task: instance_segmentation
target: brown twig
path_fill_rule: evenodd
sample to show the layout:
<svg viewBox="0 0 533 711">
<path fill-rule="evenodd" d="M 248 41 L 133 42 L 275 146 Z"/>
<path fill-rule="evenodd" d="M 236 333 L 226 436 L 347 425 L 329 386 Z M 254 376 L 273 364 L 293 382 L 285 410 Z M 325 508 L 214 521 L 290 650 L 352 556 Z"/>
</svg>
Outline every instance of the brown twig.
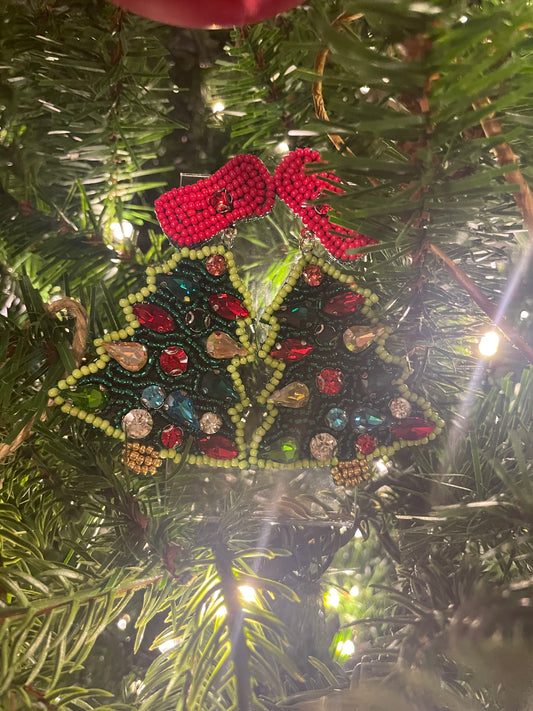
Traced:
<svg viewBox="0 0 533 711">
<path fill-rule="evenodd" d="M 493 322 L 504 334 L 515 347 L 533 364 L 533 348 L 527 343 L 524 340 L 515 328 L 502 316 L 498 314 L 498 307 L 489 300 L 478 288 L 474 283 L 439 247 L 432 243 L 427 243 L 426 246 L 429 251 L 440 258 L 450 273 L 454 278 L 468 293 L 472 299 L 488 316 Z"/>
<path fill-rule="evenodd" d="M 505 179 L 508 183 L 515 184 L 519 186 L 518 192 L 514 192 L 513 196 L 517 205 L 521 212 L 531 240 L 533 243 L 533 197 L 530 189 L 520 170 L 517 168 L 505 173 Z M 508 142 L 503 141 L 492 149 L 497 159 L 500 166 L 514 165 L 518 165 L 518 158 L 514 153 Z M 503 136 L 503 132 L 500 122 L 494 117 L 494 113 L 484 118 L 480 119 L 480 124 L 484 132 L 486 137 Z M 491 104 L 490 99 L 485 97 L 479 100 L 473 104 L 475 109 L 485 108 Z"/>
<path fill-rule="evenodd" d="M 76 326 L 74 336 L 71 348 L 71 353 L 76 366 L 79 366 L 84 353 L 88 330 L 88 315 L 86 309 L 80 304 L 72 299 L 66 297 L 57 300 L 51 304 L 46 304 L 45 309 L 50 315 L 54 315 L 64 309 L 76 320 Z M 0 461 L 17 450 L 20 445 L 29 437 L 36 417 L 32 417 L 24 426 L 14 439 L 10 444 L 0 444 Z M 47 419 L 44 412 L 41 416 L 41 420 Z M 54 402 L 49 402 L 50 406 Z"/>
<path fill-rule="evenodd" d="M 329 117 L 324 103 L 322 88 L 322 80 L 318 79 L 313 82 L 312 87 L 312 94 L 315 111 L 315 115 L 322 120 L 329 121 Z M 314 65 L 314 72 L 319 75 L 323 76 L 326 61 L 330 54 L 330 50 L 326 48 L 322 48 L 316 55 Z M 347 13 L 343 13 L 333 22 L 332 27 L 341 29 L 344 23 L 348 24 L 362 17 L 364 13 L 351 14 Z M 345 150 L 349 153 L 353 155 L 353 153 L 346 145 L 343 139 L 337 134 L 333 134 L 327 133 L 328 137 L 339 151 Z"/>
</svg>

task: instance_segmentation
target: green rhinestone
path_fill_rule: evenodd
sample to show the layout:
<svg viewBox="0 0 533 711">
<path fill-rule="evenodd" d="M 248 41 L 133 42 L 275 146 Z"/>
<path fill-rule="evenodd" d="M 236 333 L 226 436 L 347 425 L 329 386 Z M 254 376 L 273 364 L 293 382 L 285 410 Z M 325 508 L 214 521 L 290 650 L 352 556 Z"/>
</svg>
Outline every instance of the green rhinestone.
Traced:
<svg viewBox="0 0 533 711">
<path fill-rule="evenodd" d="M 105 391 L 102 390 L 96 386 L 87 385 L 79 388 L 75 391 L 71 392 L 68 396 L 72 403 L 78 407 L 87 411 L 95 411 L 102 407 L 107 398 Z"/>
<path fill-rule="evenodd" d="M 299 455 L 299 447 L 297 441 L 291 437 L 285 437 L 276 441 L 268 447 L 265 447 L 264 454 L 267 454 L 269 459 L 281 463 L 288 463 L 297 459 Z"/>
</svg>

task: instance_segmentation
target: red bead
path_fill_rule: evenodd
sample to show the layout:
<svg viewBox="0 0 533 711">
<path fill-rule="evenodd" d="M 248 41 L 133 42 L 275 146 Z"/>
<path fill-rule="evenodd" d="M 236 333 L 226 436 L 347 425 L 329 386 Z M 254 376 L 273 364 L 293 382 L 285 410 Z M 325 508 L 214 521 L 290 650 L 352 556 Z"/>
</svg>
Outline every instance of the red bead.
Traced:
<svg viewBox="0 0 533 711">
<path fill-rule="evenodd" d="M 141 303 L 133 305 L 132 310 L 140 324 L 155 332 L 162 333 L 172 332 L 175 328 L 174 319 L 161 307 L 155 304 L 149 303 L 150 304 Z"/>
<path fill-rule="evenodd" d="M 227 264 L 225 258 L 221 255 L 213 254 L 207 258 L 206 263 L 206 269 L 211 275 L 215 276 L 219 276 L 223 274 L 227 271 Z"/>
<path fill-rule="evenodd" d="M 309 344 L 305 341 L 300 339 L 290 338 L 275 346 L 270 353 L 270 356 L 284 362 L 296 362 L 301 360 L 309 353 L 313 351 L 313 346 Z"/>
<path fill-rule="evenodd" d="M 178 346 L 170 346 L 163 350 L 160 356 L 160 364 L 162 369 L 166 374 L 174 376 L 180 375 L 186 371 L 188 363 L 188 357 L 184 350 Z"/>
<path fill-rule="evenodd" d="M 360 294 L 350 291 L 348 291 L 335 296 L 324 305 L 322 310 L 326 313 L 331 315 L 338 316 L 353 313 L 364 302 L 365 297 Z"/>
<path fill-rule="evenodd" d="M 359 436 L 357 440 L 356 445 L 360 452 L 365 455 L 371 454 L 376 448 L 377 444 L 375 438 L 368 434 L 364 434 Z"/>
<path fill-rule="evenodd" d="M 164 447 L 170 449 L 174 448 L 180 445 L 182 441 L 183 437 L 183 432 L 180 428 L 173 425 L 169 425 L 162 430 L 160 437 L 161 442 Z"/>
<path fill-rule="evenodd" d="M 234 459 L 237 455 L 238 451 L 234 444 L 224 436 L 217 434 L 212 435 L 201 438 L 197 443 L 198 450 L 205 455 L 213 459 L 226 460 Z"/>
<path fill-rule="evenodd" d="M 316 381 L 317 386 L 320 392 L 327 395 L 336 395 L 342 390 L 344 379 L 343 373 L 339 370 L 332 368 L 324 368 L 318 375 Z"/>
<path fill-rule="evenodd" d="M 240 300 L 233 296 L 223 293 L 221 294 L 216 294 L 209 297 L 209 302 L 211 307 L 216 314 L 228 320 L 236 320 L 240 318 L 245 318 L 249 316 L 249 311 L 245 308 Z"/>
<path fill-rule="evenodd" d="M 317 265 L 313 264 L 309 264 L 304 268 L 302 272 L 302 276 L 306 283 L 311 286 L 317 286 L 321 283 L 323 278 L 323 274 L 321 268 Z"/>
<path fill-rule="evenodd" d="M 436 426 L 434 423 L 429 422 L 417 417 L 410 417 L 399 421 L 391 427 L 391 431 L 394 436 L 402 439 L 411 441 L 423 439 L 432 433 Z"/>
</svg>

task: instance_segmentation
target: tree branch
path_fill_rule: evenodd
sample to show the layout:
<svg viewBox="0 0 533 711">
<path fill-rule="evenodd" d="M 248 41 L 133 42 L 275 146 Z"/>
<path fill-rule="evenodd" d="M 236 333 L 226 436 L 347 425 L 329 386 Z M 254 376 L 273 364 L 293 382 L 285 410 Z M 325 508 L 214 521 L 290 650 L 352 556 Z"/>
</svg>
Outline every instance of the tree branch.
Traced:
<svg viewBox="0 0 533 711">
<path fill-rule="evenodd" d="M 498 314 L 498 307 L 489 300 L 478 288 L 462 269 L 461 269 L 438 247 L 432 243 L 427 243 L 426 246 L 429 251 L 440 258 L 443 262 L 447 269 L 454 278 L 468 293 L 472 299 L 504 334 L 513 345 L 533 364 L 533 348 L 528 344 L 524 340 L 515 328 L 502 316 Z"/>
<path fill-rule="evenodd" d="M 113 591 L 118 597 L 132 591 L 146 587 L 151 584 L 158 582 L 163 578 L 163 575 L 158 575 L 132 584 L 123 588 Z M 23 608 L 18 608 L 14 610 L 5 609 L 0 611 L 0 622 L 9 619 L 26 616 L 31 606 Z M 34 611 L 34 616 L 38 616 L 46 614 L 56 609 L 67 606 L 71 603 L 71 598 L 54 603 L 38 609 Z M 86 603 L 90 601 L 106 595 L 110 591 L 101 591 L 96 593 L 92 593 L 88 595 L 83 599 L 82 603 Z"/>
<path fill-rule="evenodd" d="M 252 686 L 249 668 L 250 662 L 250 656 L 243 630 L 243 622 L 244 614 L 236 593 L 236 582 L 232 572 L 231 553 L 222 541 L 213 547 L 217 569 L 221 582 L 222 592 L 227 611 L 227 622 L 230 633 L 231 655 L 234 664 L 237 693 L 237 711 L 252 711 Z"/>
<path fill-rule="evenodd" d="M 515 201 L 522 214 L 531 241 L 533 242 L 533 197 L 530 189 L 520 170 L 517 168 L 506 173 L 504 177 L 508 183 L 519 185 L 519 191 L 512 193 Z M 518 165 L 518 158 L 514 153 L 510 146 L 507 142 L 503 141 L 492 149 L 498 161 L 499 165 L 503 167 L 507 165 Z M 480 124 L 484 132 L 486 137 L 503 136 L 503 130 L 500 123 L 494 116 L 494 114 L 491 114 L 485 118 L 480 120 Z M 490 105 L 490 98 L 484 97 L 473 104 L 475 109 L 484 108 Z"/>
</svg>

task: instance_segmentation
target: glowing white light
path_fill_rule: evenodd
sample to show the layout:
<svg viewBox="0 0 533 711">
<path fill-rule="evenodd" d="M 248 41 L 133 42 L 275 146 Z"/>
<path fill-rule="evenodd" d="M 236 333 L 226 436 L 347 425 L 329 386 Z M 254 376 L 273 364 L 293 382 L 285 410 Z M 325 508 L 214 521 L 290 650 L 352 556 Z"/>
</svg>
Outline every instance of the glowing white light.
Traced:
<svg viewBox="0 0 533 711">
<path fill-rule="evenodd" d="M 131 618 L 127 615 L 124 616 L 117 621 L 117 625 L 118 629 L 122 631 L 125 630 Z"/>
<path fill-rule="evenodd" d="M 216 613 L 215 613 L 217 617 L 225 617 L 227 614 L 227 609 L 225 605 L 221 605 L 221 606 L 217 608 Z"/>
<path fill-rule="evenodd" d="M 366 86 L 359 87 L 361 88 L 359 90 L 361 94 L 368 94 L 370 91 L 370 87 Z"/>
<path fill-rule="evenodd" d="M 363 534 L 360 529 L 357 529 L 354 535 L 355 538 L 363 538 Z"/>
<path fill-rule="evenodd" d="M 125 220 L 121 222 L 115 222 L 111 223 L 109 227 L 113 238 L 116 241 L 121 241 L 125 239 L 130 239 L 133 234 L 134 228 L 132 224 Z"/>
<path fill-rule="evenodd" d="M 355 585 L 351 587 L 350 591 L 350 595 L 353 597 L 357 597 L 359 594 L 360 590 L 358 586 L 356 585 Z"/>
<path fill-rule="evenodd" d="M 529 316 L 530 315 L 528 311 L 524 310 L 520 312 L 520 319 L 523 320 L 527 319 Z"/>
<path fill-rule="evenodd" d="M 215 113 L 219 113 L 223 112 L 225 107 L 223 103 L 220 101 L 218 101 L 214 103 L 212 107 L 212 111 Z"/>
<path fill-rule="evenodd" d="M 463 15 L 459 18 L 459 22 L 464 24 L 465 23 L 468 21 L 468 17 L 464 15 Z"/>
<path fill-rule="evenodd" d="M 281 153 L 288 153 L 290 150 L 290 148 L 286 141 L 282 141 L 276 146 L 276 150 Z"/>
<path fill-rule="evenodd" d="M 484 334 L 479 343 L 479 350 L 481 354 L 486 357 L 491 357 L 497 352 L 499 344 L 499 337 L 498 333 L 494 331 L 491 331 Z"/>
<path fill-rule="evenodd" d="M 375 459 L 374 465 L 379 474 L 383 474 L 387 473 L 388 469 L 388 468 L 385 462 L 381 459 L 377 459 L 376 461 Z"/>
<path fill-rule="evenodd" d="M 256 592 L 254 588 L 250 586 L 246 585 L 242 585 L 238 587 L 240 594 L 244 601 L 249 602 L 253 602 L 256 598 Z"/>
<path fill-rule="evenodd" d="M 345 640 L 339 642 L 336 646 L 336 650 L 339 655 L 344 656 L 348 656 L 354 653 L 355 649 L 354 643 L 350 640 Z"/>
<path fill-rule="evenodd" d="M 180 640 L 178 639 L 171 639 L 164 642 L 160 645 L 158 647 L 159 652 L 163 654 L 169 651 L 174 648 L 178 645 Z"/>
<path fill-rule="evenodd" d="M 338 591 L 334 588 L 329 588 L 325 595 L 324 600 L 326 607 L 331 608 L 337 608 L 340 601 L 340 597 Z"/>
</svg>

